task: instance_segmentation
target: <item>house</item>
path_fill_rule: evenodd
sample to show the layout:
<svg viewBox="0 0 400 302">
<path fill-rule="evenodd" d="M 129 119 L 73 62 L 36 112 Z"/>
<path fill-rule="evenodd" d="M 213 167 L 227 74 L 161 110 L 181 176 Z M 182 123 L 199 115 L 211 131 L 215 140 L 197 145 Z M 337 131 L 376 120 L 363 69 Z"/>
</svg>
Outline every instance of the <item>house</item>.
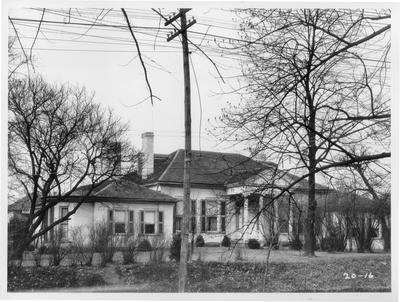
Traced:
<svg viewBox="0 0 400 302">
<path fill-rule="evenodd" d="M 60 224 L 60 230 L 61 240 L 67 242 L 72 240 L 71 235 L 73 230 L 77 228 L 81 229 L 83 238 L 88 241 L 90 229 L 98 223 L 106 223 L 110 228 L 117 238 L 122 243 L 131 236 L 135 237 L 139 236 L 149 238 L 151 242 L 154 239 L 168 240 L 172 238 L 173 231 L 172 227 L 176 200 L 168 195 L 148 189 L 137 184 L 128 175 L 106 181 L 92 191 L 85 199 L 76 212 L 67 220 Z M 64 198 L 52 208 L 48 212 L 44 220 L 43 226 L 49 225 L 56 220 L 65 215 L 75 207 L 82 197 L 87 195 L 88 186 L 82 186 L 69 196 Z M 17 204 L 25 204 L 25 208 L 30 205 L 28 198 L 23 198 Z M 49 240 L 50 233 L 48 233 L 41 239 L 45 242 Z M 53 198 L 57 197 L 49 197 L 49 202 Z"/>
<path fill-rule="evenodd" d="M 240 154 L 203 151 L 192 150 L 191 173 L 191 220 L 190 231 L 196 235 L 201 234 L 208 244 L 219 244 L 222 240 L 224 235 L 228 235 L 234 240 L 254 238 L 263 241 L 274 231 L 280 234 L 281 239 L 288 239 L 293 231 L 293 207 L 285 208 L 282 201 L 275 201 L 271 208 L 276 212 L 270 217 L 256 218 L 260 208 L 267 207 L 272 191 L 267 187 L 261 192 L 255 194 L 271 173 L 279 171 L 274 163 L 257 161 Z M 154 154 L 154 135 L 150 132 L 142 133 L 142 146 L 143 158 L 138 171 L 139 176 L 138 183 L 145 187 L 155 191 L 167 194 L 177 199 L 174 231 L 179 232 L 181 227 L 183 204 L 183 178 L 184 150 L 179 149 L 169 154 Z M 303 181 L 293 188 L 293 194 L 299 202 L 304 201 L 307 195 L 305 182 Z M 288 184 L 295 176 L 281 172 L 280 181 L 281 185 Z M 328 188 L 318 185 L 318 193 L 326 194 Z"/>
<path fill-rule="evenodd" d="M 274 237 L 287 244 L 294 236 L 303 240 L 303 226 L 307 211 L 308 187 L 306 180 L 301 180 L 294 175 L 278 168 L 274 163 L 255 160 L 240 154 L 192 150 L 190 204 L 190 225 L 191 239 L 201 234 L 208 245 L 219 245 L 226 234 L 234 241 L 247 242 L 251 237 L 263 243 Z M 70 240 L 70 230 L 80 226 L 91 227 L 101 220 L 109 224 L 116 236 L 122 239 L 134 235 L 146 236 L 153 238 L 171 239 L 173 234 L 181 232 L 183 208 L 183 178 L 184 150 L 179 149 L 169 154 L 158 154 L 154 152 L 154 134 L 150 132 L 142 133 L 142 152 L 136 172 L 119 178 L 109 180 L 95 189 L 70 219 L 60 225 L 66 240 Z M 318 216 L 323 218 L 317 221 L 317 233 L 321 238 L 329 235 L 328 226 L 334 222 L 337 226 L 343 224 L 341 216 L 349 198 L 353 200 L 359 213 L 368 213 L 361 218 L 371 224 L 374 205 L 371 200 L 354 195 L 348 196 L 317 183 L 316 188 L 316 197 L 319 211 L 326 211 Z M 46 223 L 50 223 L 73 208 L 79 198 L 86 193 L 87 187 L 82 187 L 49 211 Z M 276 200 L 276 195 L 280 192 L 279 188 L 284 188 L 294 181 L 298 182 Z M 379 223 L 376 226 L 378 237 L 383 237 Z"/>
<path fill-rule="evenodd" d="M 295 175 L 279 169 L 275 163 L 258 161 L 240 154 L 191 150 L 191 181 L 190 230 L 193 236 L 202 235 L 206 243 L 219 245 L 226 234 L 233 240 L 241 240 L 245 242 L 252 237 L 264 243 L 275 234 L 281 242 L 288 242 L 294 235 L 303 238 L 303 226 L 307 210 L 308 184 L 306 180 L 299 180 Z M 178 200 L 175 210 L 174 232 L 179 232 L 181 228 L 183 208 L 183 179 L 184 149 L 179 149 L 169 154 L 158 154 L 154 152 L 154 135 L 151 131 L 142 134 L 142 159 L 138 166 L 137 183 L 152 190 L 169 195 Z M 316 183 L 316 199 L 320 209 L 330 209 L 329 213 L 323 215 L 325 220 L 317 222 L 321 236 L 327 236 L 326 222 L 331 218 L 339 217 L 338 208 L 333 206 L 340 200 L 346 200 L 342 193 Z M 297 179 L 297 184 L 279 198 L 272 202 L 272 197 L 280 192 L 272 188 L 283 188 Z M 357 196 L 357 205 L 369 212 L 373 207 L 371 200 Z"/>
</svg>

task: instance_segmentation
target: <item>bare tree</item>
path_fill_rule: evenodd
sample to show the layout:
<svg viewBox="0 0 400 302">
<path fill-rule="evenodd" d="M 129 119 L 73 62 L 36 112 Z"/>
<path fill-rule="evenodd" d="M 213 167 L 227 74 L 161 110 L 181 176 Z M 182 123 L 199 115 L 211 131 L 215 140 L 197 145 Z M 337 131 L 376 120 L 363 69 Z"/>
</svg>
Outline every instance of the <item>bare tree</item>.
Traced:
<svg viewBox="0 0 400 302">
<path fill-rule="evenodd" d="M 282 188 L 278 189 L 277 199 L 303 179 L 308 178 L 308 189 L 307 214 L 305 222 L 305 254 L 313 256 L 315 251 L 316 173 L 326 174 L 328 169 L 389 157 L 388 127 L 384 127 L 390 120 L 389 95 L 385 85 L 388 66 L 387 55 L 390 49 L 387 34 L 391 25 L 380 23 L 391 17 L 388 11 L 367 12 L 363 10 L 317 9 L 282 10 L 278 9 L 246 9 L 237 11 L 241 21 L 242 40 L 223 47 L 230 51 L 237 51 L 242 58 L 242 78 L 245 84 L 236 91 L 242 94 L 240 105 L 231 105 L 224 112 L 221 119 L 224 138 L 246 143 L 253 157 L 263 152 L 268 159 L 279 163 L 291 161 L 291 170 L 300 176 Z M 373 148 L 367 148 L 372 134 L 383 138 L 382 144 Z M 372 60 L 366 55 L 371 46 L 378 47 Z"/>
<path fill-rule="evenodd" d="M 32 79 L 9 79 L 9 91 L 8 95 L 9 109 L 8 136 L 9 136 L 8 155 L 9 175 L 19 183 L 22 193 L 26 195 L 30 204 L 29 216 L 26 222 L 22 227 L 22 231 L 25 235 L 16 249 L 16 255 L 20 255 L 30 243 L 73 215 L 94 189 L 112 177 L 127 172 L 133 163 L 134 152 L 124 139 L 127 128 L 111 111 L 103 110 L 84 89 L 52 85 L 46 83 L 40 76 Z M 49 210 L 75 193 L 79 189 L 80 197 L 76 205 L 65 216 L 47 224 L 46 217 Z M 127 162 L 131 164 L 121 166 L 121 162 Z M 81 189 L 84 184 L 85 190 Z"/>
</svg>

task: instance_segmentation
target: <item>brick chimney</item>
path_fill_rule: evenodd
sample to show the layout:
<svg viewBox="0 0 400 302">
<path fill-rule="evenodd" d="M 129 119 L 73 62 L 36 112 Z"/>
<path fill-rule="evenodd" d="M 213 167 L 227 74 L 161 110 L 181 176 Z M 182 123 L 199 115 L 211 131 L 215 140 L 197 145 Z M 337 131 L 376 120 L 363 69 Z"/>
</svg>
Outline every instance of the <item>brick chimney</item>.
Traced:
<svg viewBox="0 0 400 302">
<path fill-rule="evenodd" d="M 142 150 L 141 169 L 141 173 L 142 179 L 147 179 L 149 175 L 151 175 L 154 171 L 154 133 L 152 132 L 146 132 L 142 134 Z"/>
</svg>

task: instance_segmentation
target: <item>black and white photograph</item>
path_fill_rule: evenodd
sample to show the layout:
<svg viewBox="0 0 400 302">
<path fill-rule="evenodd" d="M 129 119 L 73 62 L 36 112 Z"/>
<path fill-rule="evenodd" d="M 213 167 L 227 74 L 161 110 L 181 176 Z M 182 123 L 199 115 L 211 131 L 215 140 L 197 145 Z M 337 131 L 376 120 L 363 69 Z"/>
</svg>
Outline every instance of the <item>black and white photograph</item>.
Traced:
<svg viewBox="0 0 400 302">
<path fill-rule="evenodd" d="M 162 294 L 159 298 L 183 296 L 200 299 L 204 293 L 212 293 L 213 299 L 264 298 L 276 293 L 279 299 L 315 299 L 320 294 L 330 294 L 323 299 L 346 293 L 348 299 L 396 301 L 398 276 L 398 172 L 393 164 L 398 158 L 398 108 L 392 88 L 397 85 L 398 42 L 392 32 L 399 7 L 389 3 L 297 3 L 292 5 L 269 2 L 137 2 L 65 1 L 59 2 L 7 1 L 3 3 L 2 134 L 2 222 L 4 295 L 26 299 L 35 294 L 61 299 L 75 294 L 117 299 L 124 294 Z"/>
</svg>

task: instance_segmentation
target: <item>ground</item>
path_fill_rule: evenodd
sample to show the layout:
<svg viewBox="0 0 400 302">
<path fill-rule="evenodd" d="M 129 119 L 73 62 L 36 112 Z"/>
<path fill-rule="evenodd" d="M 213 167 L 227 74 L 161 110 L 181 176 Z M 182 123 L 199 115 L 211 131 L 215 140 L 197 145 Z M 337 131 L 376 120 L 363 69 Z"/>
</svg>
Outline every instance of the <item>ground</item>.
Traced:
<svg viewBox="0 0 400 302">
<path fill-rule="evenodd" d="M 188 291 L 193 292 L 344 292 L 366 291 L 371 292 L 391 291 L 390 273 L 391 263 L 390 254 L 324 253 L 317 253 L 317 257 L 311 258 L 302 256 L 300 252 L 285 250 L 272 251 L 269 271 L 265 276 L 265 259 L 266 251 L 245 249 L 240 256 L 245 259 L 241 261 L 233 261 L 234 255 L 228 259 L 224 253 L 231 252 L 218 248 L 207 248 L 202 251 L 199 262 L 199 253 L 193 256 L 194 261 L 189 266 Z M 68 291 L 152 292 L 176 292 L 178 264 L 174 262 L 160 263 L 119 265 L 109 264 L 103 268 L 90 267 L 52 268 L 40 268 L 20 269 L 19 274 L 9 275 L 9 290 L 13 291 L 34 289 L 39 290 L 46 288 L 51 291 L 68 288 Z M 56 275 L 59 280 L 57 285 L 52 281 Z M 67 279 L 63 287 L 62 278 Z M 29 278 L 24 277 L 22 282 L 19 278 L 29 275 Z M 51 278 L 50 282 L 45 280 Z"/>
</svg>

